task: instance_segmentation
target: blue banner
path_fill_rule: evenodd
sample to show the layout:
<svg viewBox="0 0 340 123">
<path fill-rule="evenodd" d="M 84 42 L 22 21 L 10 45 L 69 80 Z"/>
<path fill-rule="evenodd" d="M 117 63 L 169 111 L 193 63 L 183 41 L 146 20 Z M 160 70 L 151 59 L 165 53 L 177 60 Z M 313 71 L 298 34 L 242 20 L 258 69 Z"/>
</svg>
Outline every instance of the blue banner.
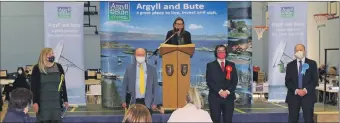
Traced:
<svg viewBox="0 0 340 123">
<path fill-rule="evenodd" d="M 287 90 L 285 86 L 285 79 L 286 65 L 290 62 L 295 59 L 294 55 L 295 49 L 295 45 L 299 44 L 303 44 L 307 47 L 307 12 L 308 2 L 282 2 L 278 3 L 268 3 L 269 25 L 269 49 L 268 47 L 269 55 L 268 73 L 269 93 L 269 101 L 276 102 L 284 102 L 286 97 Z"/>
<path fill-rule="evenodd" d="M 86 105 L 85 90 L 84 60 L 84 45 L 83 24 L 84 2 L 44 2 L 44 18 L 45 40 L 45 47 L 53 48 L 54 52 L 56 58 L 55 61 L 61 64 L 65 72 L 65 78 L 67 89 L 68 96 L 68 100 L 70 105 Z"/>
<path fill-rule="evenodd" d="M 246 51 L 248 48 L 249 53 L 243 57 L 240 53 L 235 53 L 229 58 L 237 63 L 240 63 L 235 59 L 246 58 L 240 61 L 247 66 L 237 65 L 240 71 L 244 69 L 250 74 L 249 68 L 251 61 L 251 52 L 248 40 L 251 35 L 251 17 L 248 10 L 251 10 L 251 2 L 115 2 L 111 2 L 100 2 L 100 15 L 101 47 L 102 69 L 103 75 L 118 75 L 120 79 L 116 83 L 118 92 L 121 93 L 122 79 L 127 65 L 131 64 L 134 60 L 133 53 L 135 48 L 141 47 L 147 49 L 148 54 L 152 53 L 165 40 L 167 32 L 173 28 L 173 22 L 176 17 L 182 17 L 185 22 L 185 29 L 190 32 L 192 41 L 196 46 L 196 50 L 194 55 L 191 60 L 191 85 L 198 87 L 200 91 L 205 97 L 205 102 L 207 102 L 208 88 L 205 78 L 206 66 L 207 63 L 216 59 L 213 52 L 216 45 L 222 44 L 235 46 L 234 48 L 242 49 L 240 52 Z M 161 71 L 161 60 L 157 57 L 153 57 L 147 62 L 157 66 L 158 70 L 158 77 L 160 86 L 162 82 Z M 240 91 L 237 93 L 249 93 L 248 89 L 242 90 L 243 85 L 251 85 L 249 80 L 244 79 L 244 83 L 240 81 Z M 250 102 L 247 98 L 243 98 L 250 95 L 238 94 L 238 103 Z M 158 95 L 162 98 L 162 92 Z M 232 44 L 227 43 L 232 40 Z M 233 13 L 229 14 L 230 9 Z M 227 33 L 230 29 L 231 33 Z M 251 74 L 247 77 L 251 78 Z"/>
</svg>

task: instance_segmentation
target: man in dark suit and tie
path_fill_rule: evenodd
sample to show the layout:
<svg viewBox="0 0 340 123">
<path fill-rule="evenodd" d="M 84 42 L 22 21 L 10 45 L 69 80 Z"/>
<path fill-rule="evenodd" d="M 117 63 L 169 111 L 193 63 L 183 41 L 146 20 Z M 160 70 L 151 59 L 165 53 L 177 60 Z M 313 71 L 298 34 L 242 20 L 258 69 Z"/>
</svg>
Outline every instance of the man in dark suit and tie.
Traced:
<svg viewBox="0 0 340 123">
<path fill-rule="evenodd" d="M 305 51 L 305 46 L 301 44 L 299 44 L 295 46 L 295 54 L 296 60 L 294 60 L 287 65 L 285 80 L 285 84 L 287 88 L 286 104 L 287 102 L 289 109 L 289 123 L 294 123 L 298 122 L 299 118 L 299 113 L 301 106 L 303 112 L 304 122 L 309 123 L 314 123 L 313 117 L 314 109 L 314 105 L 316 102 L 316 93 L 315 89 L 318 84 L 318 74 L 317 65 L 315 61 L 307 58 L 305 56 L 306 52 Z"/>
<path fill-rule="evenodd" d="M 122 101 L 121 99 L 122 105 L 122 107 L 127 108 L 126 100 L 126 95 L 127 93 L 131 94 L 130 104 L 142 104 L 149 108 L 150 113 L 152 114 L 152 110 L 155 110 L 159 100 L 157 95 L 155 95 L 159 93 L 158 90 L 157 72 L 155 67 L 151 65 L 146 63 L 145 59 L 146 55 L 146 50 L 142 48 L 137 48 L 135 51 L 136 63 L 134 63 L 128 66 L 124 75 L 123 84 Z"/>
<path fill-rule="evenodd" d="M 235 92 L 238 81 L 237 71 L 234 63 L 226 60 L 227 53 L 226 51 L 226 47 L 223 45 L 218 45 L 215 49 L 215 54 L 216 60 L 207 64 L 206 73 L 206 78 L 207 84 L 209 88 L 209 93 L 208 97 L 209 107 L 211 115 L 211 118 L 214 123 L 220 123 L 221 114 L 222 112 L 223 122 L 227 123 L 231 123 L 233 115 L 234 109 Z"/>
</svg>

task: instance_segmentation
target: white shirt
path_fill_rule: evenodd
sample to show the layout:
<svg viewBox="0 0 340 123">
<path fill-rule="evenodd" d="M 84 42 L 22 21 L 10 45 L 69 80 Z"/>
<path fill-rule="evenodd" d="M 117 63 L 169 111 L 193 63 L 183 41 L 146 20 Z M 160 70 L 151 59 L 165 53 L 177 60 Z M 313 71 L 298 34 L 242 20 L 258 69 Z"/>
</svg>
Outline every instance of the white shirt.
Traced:
<svg viewBox="0 0 340 123">
<path fill-rule="evenodd" d="M 301 64 L 302 66 L 305 62 L 305 57 L 304 57 L 300 60 L 301 59 L 297 59 L 297 66 L 298 72 L 299 72 L 300 62 L 301 60 L 302 63 Z M 298 89 L 295 90 L 295 95 L 297 95 L 297 91 Z M 306 89 L 304 88 L 303 90 L 307 93 L 308 93 Z M 299 74 L 299 73 L 298 73 L 298 74 Z"/>
<path fill-rule="evenodd" d="M 221 67 L 221 63 L 224 62 L 225 65 L 225 59 L 219 60 L 221 59 L 217 59 L 218 62 Z"/>
<path fill-rule="evenodd" d="M 188 103 L 190 104 L 188 104 L 182 108 L 180 108 L 174 111 L 171 115 L 168 121 L 169 122 L 191 122 L 195 123 L 200 122 L 207 122 L 211 123 L 212 121 L 210 115 L 207 111 L 200 109 L 196 108 L 196 106 L 192 104 Z"/>
<path fill-rule="evenodd" d="M 305 62 L 305 57 L 303 58 L 300 60 L 301 59 L 297 59 L 297 66 L 299 72 L 300 62 L 298 61 L 302 61 L 301 65 L 302 63 L 302 66 Z"/>
<path fill-rule="evenodd" d="M 217 59 L 218 63 L 219 63 L 220 67 L 222 67 L 221 63 L 224 62 L 225 65 L 226 61 L 225 63 L 226 60 L 224 59 L 220 60 L 222 59 Z M 227 90 L 226 90 L 229 95 L 231 93 Z M 224 90 L 220 90 L 219 93 L 220 93 Z"/>
</svg>

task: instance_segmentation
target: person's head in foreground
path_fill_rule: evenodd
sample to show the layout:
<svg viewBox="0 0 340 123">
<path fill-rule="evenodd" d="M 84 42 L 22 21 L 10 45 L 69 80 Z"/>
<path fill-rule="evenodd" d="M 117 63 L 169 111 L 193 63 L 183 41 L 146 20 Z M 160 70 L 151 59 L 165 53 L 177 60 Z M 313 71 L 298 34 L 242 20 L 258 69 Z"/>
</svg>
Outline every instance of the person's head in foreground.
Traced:
<svg viewBox="0 0 340 123">
<path fill-rule="evenodd" d="M 191 87 L 190 88 L 186 97 L 187 104 L 191 104 L 195 106 L 197 109 L 201 109 L 203 106 L 203 101 L 200 94 L 198 92 L 197 88 Z"/>
<path fill-rule="evenodd" d="M 41 51 L 39 58 L 38 65 L 40 72 L 47 73 L 46 71 L 46 67 L 50 67 L 53 66 L 53 65 L 55 58 L 52 48 L 43 48 Z"/>
<path fill-rule="evenodd" d="M 306 51 L 305 50 L 305 46 L 302 44 L 297 44 L 295 47 L 295 57 L 300 60 L 301 60 L 305 57 Z"/>
<path fill-rule="evenodd" d="M 130 106 L 128 110 L 123 119 L 122 123 L 133 123 L 148 122 L 152 122 L 151 114 L 150 113 L 147 107 L 143 105 L 139 104 L 135 104 L 131 106 Z"/>
<path fill-rule="evenodd" d="M 190 87 L 188 92 L 186 96 L 186 99 L 187 105 L 182 108 L 179 108 L 172 113 L 168 121 L 169 122 L 191 122 L 195 123 L 200 122 L 212 122 L 211 118 L 208 112 L 202 109 L 204 104 L 200 94 L 197 89 L 198 88 Z M 189 115 L 191 116 L 188 116 Z"/>
<path fill-rule="evenodd" d="M 13 90 L 11 93 L 11 101 L 10 99 L 8 107 L 12 109 L 20 110 L 26 113 L 27 113 L 29 108 L 32 103 L 33 97 L 33 95 L 31 91 L 25 88 L 20 88 Z"/>
</svg>

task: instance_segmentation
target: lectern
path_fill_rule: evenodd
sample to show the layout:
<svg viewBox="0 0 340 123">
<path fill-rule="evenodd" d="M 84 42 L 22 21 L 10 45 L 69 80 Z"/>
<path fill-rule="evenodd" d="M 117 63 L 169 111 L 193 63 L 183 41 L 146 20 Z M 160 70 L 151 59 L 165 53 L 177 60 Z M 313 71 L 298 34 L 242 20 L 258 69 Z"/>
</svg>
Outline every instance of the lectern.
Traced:
<svg viewBox="0 0 340 123">
<path fill-rule="evenodd" d="M 161 43 L 160 50 L 160 55 L 162 58 L 162 67 L 163 89 L 163 108 L 167 110 L 174 110 L 181 107 L 185 106 L 186 102 L 186 96 L 188 91 L 190 87 L 190 59 L 193 55 L 195 50 L 195 44 L 178 45 L 162 44 Z"/>
</svg>

